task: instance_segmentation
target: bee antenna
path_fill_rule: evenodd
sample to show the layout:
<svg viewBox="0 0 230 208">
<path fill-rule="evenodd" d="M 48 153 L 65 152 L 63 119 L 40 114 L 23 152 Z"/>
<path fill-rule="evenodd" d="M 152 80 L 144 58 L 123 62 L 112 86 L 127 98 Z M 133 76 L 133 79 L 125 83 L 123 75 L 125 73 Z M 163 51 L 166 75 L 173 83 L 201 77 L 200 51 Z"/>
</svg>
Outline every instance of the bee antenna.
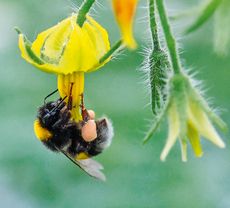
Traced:
<svg viewBox="0 0 230 208">
<path fill-rule="evenodd" d="M 46 100 L 51 96 L 57 92 L 58 92 L 58 89 L 55 90 L 49 94 L 44 98 L 44 104 L 46 104 Z"/>
</svg>

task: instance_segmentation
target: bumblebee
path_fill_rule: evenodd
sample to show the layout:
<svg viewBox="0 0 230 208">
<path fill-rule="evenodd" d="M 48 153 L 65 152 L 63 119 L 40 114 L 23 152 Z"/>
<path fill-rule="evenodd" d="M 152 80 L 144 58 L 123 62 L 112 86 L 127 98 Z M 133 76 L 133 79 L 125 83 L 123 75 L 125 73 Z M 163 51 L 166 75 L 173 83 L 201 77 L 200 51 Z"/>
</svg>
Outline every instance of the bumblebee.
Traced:
<svg viewBox="0 0 230 208">
<path fill-rule="evenodd" d="M 99 154 L 110 145 L 112 140 L 113 134 L 113 128 L 111 122 L 106 118 L 102 118 L 95 121 L 96 123 L 97 138 L 90 142 L 86 142 L 82 137 L 81 133 L 81 129 L 84 124 L 85 120 L 78 123 L 71 119 L 70 111 L 67 104 L 63 100 L 57 99 L 59 100 L 46 103 L 38 109 L 37 118 L 34 123 L 34 129 L 36 136 L 46 147 L 52 151 L 57 152 L 61 152 L 84 171 L 91 176 L 101 180 L 105 180 L 105 175 L 100 171 L 104 168 L 101 164 L 91 158 Z"/>
</svg>

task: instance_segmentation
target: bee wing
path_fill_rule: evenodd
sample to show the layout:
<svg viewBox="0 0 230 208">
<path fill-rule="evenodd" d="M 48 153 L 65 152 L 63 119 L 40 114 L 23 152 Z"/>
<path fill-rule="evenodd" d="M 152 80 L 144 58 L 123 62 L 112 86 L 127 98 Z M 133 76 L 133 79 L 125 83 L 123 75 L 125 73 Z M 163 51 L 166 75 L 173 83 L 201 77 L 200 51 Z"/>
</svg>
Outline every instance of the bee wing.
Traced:
<svg viewBox="0 0 230 208">
<path fill-rule="evenodd" d="M 63 154 L 75 164 L 79 167 L 90 176 L 100 180 L 105 181 L 106 179 L 105 175 L 100 171 L 103 169 L 103 166 L 98 162 L 90 158 L 89 159 L 79 160 L 74 159 L 71 155 L 66 152 L 62 150 L 60 150 Z"/>
<path fill-rule="evenodd" d="M 105 175 L 100 171 L 103 169 L 103 166 L 98 162 L 90 158 L 89 159 L 79 160 L 76 161 L 81 169 L 82 169 L 89 175 L 96 178 L 97 179 L 104 181 L 106 180 L 106 179 Z"/>
</svg>

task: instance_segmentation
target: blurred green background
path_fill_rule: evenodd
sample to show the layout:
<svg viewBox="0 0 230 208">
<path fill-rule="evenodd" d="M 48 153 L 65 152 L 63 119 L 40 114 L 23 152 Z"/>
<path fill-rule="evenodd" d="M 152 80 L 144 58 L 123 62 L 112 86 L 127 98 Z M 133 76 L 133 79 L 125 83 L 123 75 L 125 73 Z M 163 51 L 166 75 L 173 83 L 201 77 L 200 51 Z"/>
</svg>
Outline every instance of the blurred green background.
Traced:
<svg viewBox="0 0 230 208">
<path fill-rule="evenodd" d="M 17 43 L 17 36 L 12 27 L 18 26 L 33 40 L 37 33 L 55 24 L 68 15 L 79 5 L 82 1 L 66 0 L 0 0 L 0 130 L 1 134 L 0 147 L 0 207 L 98 207 L 102 208 L 123 207 L 130 207 L 134 208 L 147 207 L 225 208 L 230 207 L 230 167 L 229 134 L 222 135 L 228 147 L 222 150 L 203 140 L 204 156 L 197 160 L 190 150 L 188 163 L 181 163 L 179 144 L 175 145 L 165 163 L 160 162 L 159 156 L 164 144 L 167 133 L 167 126 L 162 124 L 161 129 L 147 145 L 143 146 L 141 142 L 152 118 L 149 104 L 148 91 L 143 74 L 138 70 L 143 60 L 142 51 L 149 43 L 147 29 L 147 12 L 145 6 L 145 1 L 141 1 L 137 17 L 135 33 L 139 43 L 139 49 L 135 52 L 124 52 L 102 69 L 86 76 L 86 106 L 96 111 L 98 117 L 105 114 L 112 119 L 115 130 L 115 136 L 112 146 L 96 159 L 104 164 L 107 180 L 106 184 L 95 180 L 86 175 L 63 156 L 48 151 L 35 137 L 33 131 L 33 122 L 35 118 L 37 109 L 42 103 L 45 96 L 56 88 L 56 79 L 54 75 L 43 73 L 21 59 Z M 196 33 L 186 37 L 182 36 L 178 33 L 191 21 L 191 17 L 172 24 L 182 46 L 182 56 L 186 65 L 198 72 L 199 80 L 203 78 L 208 97 L 214 98 L 212 103 L 221 107 L 223 119 L 230 125 L 230 115 L 229 111 L 230 93 L 229 87 L 230 77 L 230 57 L 220 58 L 213 53 L 212 40 L 212 20 Z M 111 35 L 111 41 L 115 42 L 120 36 L 112 14 L 109 1 L 100 0 L 103 7 L 98 4 L 92 12 L 93 16 L 106 27 Z M 170 13 L 176 13 L 195 5 L 200 1 L 167 0 Z"/>
</svg>

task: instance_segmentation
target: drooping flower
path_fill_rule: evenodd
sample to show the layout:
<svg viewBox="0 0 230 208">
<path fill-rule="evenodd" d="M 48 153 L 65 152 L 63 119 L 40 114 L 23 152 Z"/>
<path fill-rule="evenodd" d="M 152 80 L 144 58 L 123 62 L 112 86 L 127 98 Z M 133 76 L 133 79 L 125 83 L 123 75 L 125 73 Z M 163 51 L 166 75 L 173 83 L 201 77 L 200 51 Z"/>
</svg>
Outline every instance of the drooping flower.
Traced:
<svg viewBox="0 0 230 208">
<path fill-rule="evenodd" d="M 124 44 L 126 44 L 129 48 L 134 49 L 136 48 L 136 42 L 133 36 L 133 21 L 135 14 L 136 9 L 138 1 L 139 0 L 113 0 L 113 7 L 116 19 L 120 28 Z"/>
<path fill-rule="evenodd" d="M 56 25 L 38 34 L 36 40 L 32 43 L 21 33 L 19 33 L 19 46 L 22 56 L 25 60 L 41 70 L 50 73 L 54 73 L 58 75 L 58 89 L 61 97 L 63 98 L 67 96 L 70 101 L 71 98 L 72 110 L 72 115 L 75 120 L 78 121 L 82 119 L 80 109 L 81 96 L 84 90 L 84 73 L 94 71 L 102 66 L 111 59 L 110 57 L 101 63 L 100 58 L 110 50 L 110 44 L 107 31 L 92 18 L 88 16 L 83 26 L 81 27 L 76 23 L 77 15 L 75 13 L 65 19 Z"/>
<path fill-rule="evenodd" d="M 182 161 L 187 161 L 187 143 L 190 143 L 194 152 L 195 156 L 200 157 L 204 154 L 203 153 L 200 141 L 200 137 L 203 137 L 211 142 L 221 148 L 226 147 L 213 125 L 212 122 L 216 123 L 220 128 L 225 128 L 225 124 L 209 107 L 203 98 L 197 90 L 193 87 L 189 78 L 184 75 L 179 74 L 172 77 L 170 81 L 170 95 L 167 103 L 165 109 L 154 125 L 149 134 L 146 138 L 147 141 L 149 138 L 156 129 L 164 116 L 167 114 L 168 120 L 169 130 L 168 135 L 165 146 L 161 154 L 160 159 L 164 162 L 169 152 L 178 139 L 181 145 L 182 157 Z"/>
</svg>

